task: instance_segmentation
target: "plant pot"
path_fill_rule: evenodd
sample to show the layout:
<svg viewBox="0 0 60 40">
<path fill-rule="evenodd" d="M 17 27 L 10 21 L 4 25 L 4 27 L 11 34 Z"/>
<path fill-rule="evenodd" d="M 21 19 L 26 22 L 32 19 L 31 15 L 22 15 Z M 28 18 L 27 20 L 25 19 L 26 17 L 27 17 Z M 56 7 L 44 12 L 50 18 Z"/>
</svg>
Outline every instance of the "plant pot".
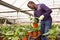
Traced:
<svg viewBox="0 0 60 40">
<path fill-rule="evenodd" d="M 0 40 L 3 40 L 4 37 L 0 37 Z"/>
<path fill-rule="evenodd" d="M 36 28 L 38 27 L 38 23 L 33 23 L 33 27 Z"/>
<path fill-rule="evenodd" d="M 60 40 L 60 33 L 56 38 L 56 40 Z"/>
<path fill-rule="evenodd" d="M 20 37 L 18 40 L 22 40 Z"/>
<path fill-rule="evenodd" d="M 3 40 L 8 40 L 8 38 L 4 37 Z"/>
<path fill-rule="evenodd" d="M 23 40 L 28 40 L 28 36 L 26 36 L 28 35 L 24 36 Z"/>
<path fill-rule="evenodd" d="M 49 40 L 57 40 L 54 38 L 49 38 Z"/>
<path fill-rule="evenodd" d="M 33 32 L 33 37 L 37 37 L 38 33 L 37 35 L 37 32 Z"/>
<path fill-rule="evenodd" d="M 49 40 L 52 40 L 50 37 Z"/>
<path fill-rule="evenodd" d="M 39 29 L 37 33 L 38 33 L 38 36 L 41 35 L 41 31 Z"/>
<path fill-rule="evenodd" d="M 33 32 L 28 32 L 28 35 L 31 36 L 33 35 Z"/>
</svg>

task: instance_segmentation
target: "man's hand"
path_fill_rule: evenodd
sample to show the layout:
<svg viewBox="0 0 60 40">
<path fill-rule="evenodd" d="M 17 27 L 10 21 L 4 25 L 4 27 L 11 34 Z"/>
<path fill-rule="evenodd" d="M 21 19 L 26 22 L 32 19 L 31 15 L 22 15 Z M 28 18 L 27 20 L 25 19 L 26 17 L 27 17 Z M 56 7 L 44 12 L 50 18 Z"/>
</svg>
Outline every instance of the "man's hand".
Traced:
<svg viewBox="0 0 60 40">
<path fill-rule="evenodd" d="M 35 17 L 34 20 L 35 23 L 39 23 L 39 19 Z"/>
<path fill-rule="evenodd" d="M 41 15 L 39 18 L 39 20 L 43 20 L 44 16 L 45 15 Z"/>
</svg>

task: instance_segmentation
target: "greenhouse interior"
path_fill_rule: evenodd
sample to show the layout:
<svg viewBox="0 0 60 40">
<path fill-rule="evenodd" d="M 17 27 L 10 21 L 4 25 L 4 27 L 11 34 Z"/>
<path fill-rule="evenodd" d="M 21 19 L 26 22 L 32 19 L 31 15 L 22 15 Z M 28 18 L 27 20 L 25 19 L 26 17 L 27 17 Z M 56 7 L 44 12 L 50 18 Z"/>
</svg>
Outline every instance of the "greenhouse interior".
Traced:
<svg viewBox="0 0 60 40">
<path fill-rule="evenodd" d="M 60 40 L 60 13 L 59 15 L 60 11 L 60 0 L 0 0 L 0 40 Z"/>
</svg>

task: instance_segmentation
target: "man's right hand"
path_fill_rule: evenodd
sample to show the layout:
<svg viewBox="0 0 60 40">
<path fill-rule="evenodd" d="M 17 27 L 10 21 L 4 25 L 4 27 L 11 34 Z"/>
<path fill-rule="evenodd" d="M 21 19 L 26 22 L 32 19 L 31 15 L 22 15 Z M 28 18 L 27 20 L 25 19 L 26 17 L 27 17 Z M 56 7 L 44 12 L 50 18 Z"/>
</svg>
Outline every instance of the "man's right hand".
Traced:
<svg viewBox="0 0 60 40">
<path fill-rule="evenodd" d="M 38 18 L 34 18 L 37 24 L 38 22 L 39 24 L 39 19 Z"/>
</svg>

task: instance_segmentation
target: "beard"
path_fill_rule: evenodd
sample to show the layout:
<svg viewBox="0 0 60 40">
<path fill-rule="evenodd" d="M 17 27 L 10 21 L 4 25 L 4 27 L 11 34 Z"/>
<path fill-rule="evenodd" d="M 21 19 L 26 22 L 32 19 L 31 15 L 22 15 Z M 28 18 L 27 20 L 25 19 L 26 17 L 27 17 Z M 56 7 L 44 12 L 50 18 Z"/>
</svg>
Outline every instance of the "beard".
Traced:
<svg viewBox="0 0 60 40">
<path fill-rule="evenodd" d="M 34 6 L 34 10 L 37 10 L 36 6 L 35 8 Z"/>
<path fill-rule="evenodd" d="M 37 9 L 36 7 L 34 7 L 30 9 L 34 10 L 38 10 Z"/>
</svg>

